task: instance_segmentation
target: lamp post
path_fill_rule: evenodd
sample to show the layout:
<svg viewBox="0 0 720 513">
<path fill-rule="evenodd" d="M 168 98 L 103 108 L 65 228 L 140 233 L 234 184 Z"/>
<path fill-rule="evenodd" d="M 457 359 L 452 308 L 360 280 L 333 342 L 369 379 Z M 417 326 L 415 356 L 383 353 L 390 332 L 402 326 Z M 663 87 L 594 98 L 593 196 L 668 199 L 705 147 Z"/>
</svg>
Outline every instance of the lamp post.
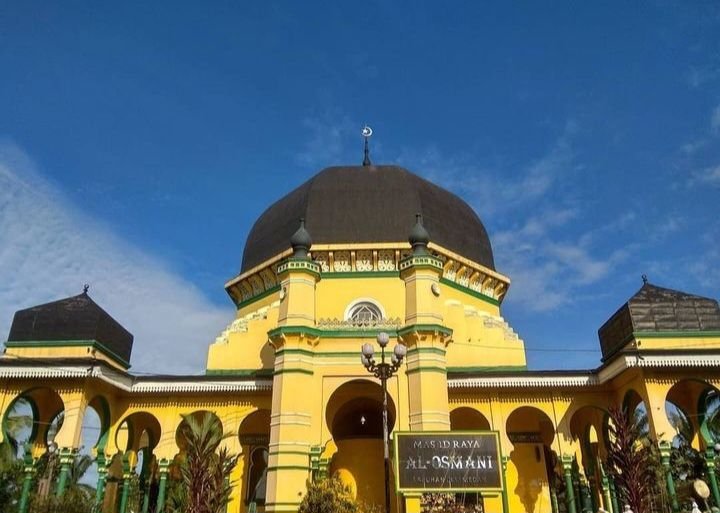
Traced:
<svg viewBox="0 0 720 513">
<path fill-rule="evenodd" d="M 385 349 L 389 342 L 390 336 L 384 332 L 380 332 L 377 336 L 377 341 L 381 349 L 381 356 L 380 363 L 377 363 L 374 358 L 374 346 L 370 343 L 363 344 L 361 352 L 361 361 L 366 370 L 371 373 L 381 381 L 383 396 L 383 407 L 382 411 L 383 427 L 384 461 L 384 474 L 385 508 L 386 513 L 390 513 L 390 499 L 389 476 L 390 465 L 389 456 L 388 411 L 387 402 L 388 398 L 387 389 L 387 381 L 399 368 L 406 354 L 406 350 L 405 346 L 400 344 L 396 345 L 392 353 L 390 363 L 386 363 L 385 359 Z"/>
</svg>

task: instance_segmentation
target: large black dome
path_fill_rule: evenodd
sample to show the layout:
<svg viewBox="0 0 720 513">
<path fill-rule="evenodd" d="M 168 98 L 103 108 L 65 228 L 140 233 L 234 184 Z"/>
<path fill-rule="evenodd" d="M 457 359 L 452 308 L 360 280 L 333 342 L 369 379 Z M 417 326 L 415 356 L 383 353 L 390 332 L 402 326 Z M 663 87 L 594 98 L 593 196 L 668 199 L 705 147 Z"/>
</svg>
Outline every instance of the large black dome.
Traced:
<svg viewBox="0 0 720 513">
<path fill-rule="evenodd" d="M 494 270 L 493 254 L 487 233 L 481 221 L 471 207 L 456 195 L 398 166 L 347 166 L 326 168 L 272 205 L 260 216 L 251 229 L 244 250 L 241 273 L 290 248 L 290 237 L 298 229 L 299 218 L 305 218 L 307 228 L 314 244 L 322 244 L 407 242 L 417 212 L 421 213 L 431 241 L 458 254 Z"/>
</svg>

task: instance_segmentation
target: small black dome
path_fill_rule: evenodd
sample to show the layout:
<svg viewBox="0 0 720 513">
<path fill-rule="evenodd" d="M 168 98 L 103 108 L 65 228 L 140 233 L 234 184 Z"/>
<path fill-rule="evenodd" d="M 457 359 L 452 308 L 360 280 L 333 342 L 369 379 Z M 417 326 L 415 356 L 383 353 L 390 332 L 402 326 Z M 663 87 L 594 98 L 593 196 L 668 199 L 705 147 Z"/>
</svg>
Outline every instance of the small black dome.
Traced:
<svg viewBox="0 0 720 513">
<path fill-rule="evenodd" d="M 408 240 L 416 213 L 421 213 L 431 241 L 477 263 L 494 270 L 494 260 L 488 235 L 481 221 L 471 207 L 456 195 L 398 166 L 348 166 L 326 168 L 272 205 L 260 216 L 251 229 L 244 250 L 241 273 L 290 248 L 290 239 L 298 227 L 298 219 L 303 218 L 315 244 L 373 243 L 404 242 Z"/>
</svg>

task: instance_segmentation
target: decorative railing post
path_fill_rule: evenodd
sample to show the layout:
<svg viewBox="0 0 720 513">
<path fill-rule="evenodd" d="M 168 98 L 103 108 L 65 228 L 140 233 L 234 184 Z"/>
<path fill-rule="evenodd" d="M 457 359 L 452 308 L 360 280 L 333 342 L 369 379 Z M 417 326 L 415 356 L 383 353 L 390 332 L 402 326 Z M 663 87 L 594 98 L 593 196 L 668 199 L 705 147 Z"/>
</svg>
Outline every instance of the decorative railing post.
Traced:
<svg viewBox="0 0 720 513">
<path fill-rule="evenodd" d="M 567 509 L 569 513 L 577 513 L 575 496 L 574 491 L 574 486 L 572 477 L 573 457 L 564 454 L 561 458 L 564 478 L 566 489 L 566 497 Z"/>
<path fill-rule="evenodd" d="M 665 441 L 660 441 L 658 445 L 661 457 L 661 463 L 664 470 L 666 482 L 666 486 L 671 504 L 672 512 L 678 512 L 680 508 L 675 487 L 670 460 L 671 450 L 671 446 L 669 442 Z"/>
<path fill-rule="evenodd" d="M 160 513 L 164 512 L 167 481 L 168 477 L 170 461 L 166 459 L 161 459 L 158 463 L 159 481 L 158 488 L 158 492 L 155 512 Z"/>
<path fill-rule="evenodd" d="M 24 472 L 22 489 L 18 509 L 18 513 L 27 513 L 29 507 L 30 493 L 32 486 L 33 477 L 35 472 L 34 460 L 32 456 L 29 444 L 26 444 L 25 449 L 25 453 L 23 457 L 23 468 Z"/>
<path fill-rule="evenodd" d="M 64 447 L 59 450 L 60 472 L 59 470 L 58 481 L 56 492 L 56 496 L 61 497 L 64 495 L 67 485 L 68 478 L 77 453 L 77 449 L 68 448 Z"/>
<path fill-rule="evenodd" d="M 705 452 L 705 461 L 706 463 L 708 476 L 714 501 L 716 506 L 720 507 L 720 491 L 718 484 L 717 477 L 715 473 L 715 467 L 716 465 L 715 460 L 716 456 L 715 452 L 713 448 L 708 448 Z"/>
</svg>

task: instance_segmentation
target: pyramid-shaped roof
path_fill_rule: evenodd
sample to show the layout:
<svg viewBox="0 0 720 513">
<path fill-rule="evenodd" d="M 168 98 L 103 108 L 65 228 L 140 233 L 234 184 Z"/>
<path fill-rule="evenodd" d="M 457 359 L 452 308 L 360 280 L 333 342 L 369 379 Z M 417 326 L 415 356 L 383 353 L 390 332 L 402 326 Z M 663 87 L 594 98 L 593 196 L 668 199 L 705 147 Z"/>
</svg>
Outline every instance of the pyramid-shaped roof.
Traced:
<svg viewBox="0 0 720 513">
<path fill-rule="evenodd" d="M 717 300 L 657 286 L 646 281 L 638 292 L 631 297 L 598 331 L 603 358 L 606 359 L 613 354 L 632 338 L 633 333 L 684 332 L 703 332 L 720 331 L 720 307 Z"/>
<path fill-rule="evenodd" d="M 86 291 L 78 295 L 21 310 L 15 313 L 8 338 L 8 342 L 62 342 L 93 341 L 97 342 L 125 361 L 129 363 L 134 336 L 89 297 Z"/>
</svg>

